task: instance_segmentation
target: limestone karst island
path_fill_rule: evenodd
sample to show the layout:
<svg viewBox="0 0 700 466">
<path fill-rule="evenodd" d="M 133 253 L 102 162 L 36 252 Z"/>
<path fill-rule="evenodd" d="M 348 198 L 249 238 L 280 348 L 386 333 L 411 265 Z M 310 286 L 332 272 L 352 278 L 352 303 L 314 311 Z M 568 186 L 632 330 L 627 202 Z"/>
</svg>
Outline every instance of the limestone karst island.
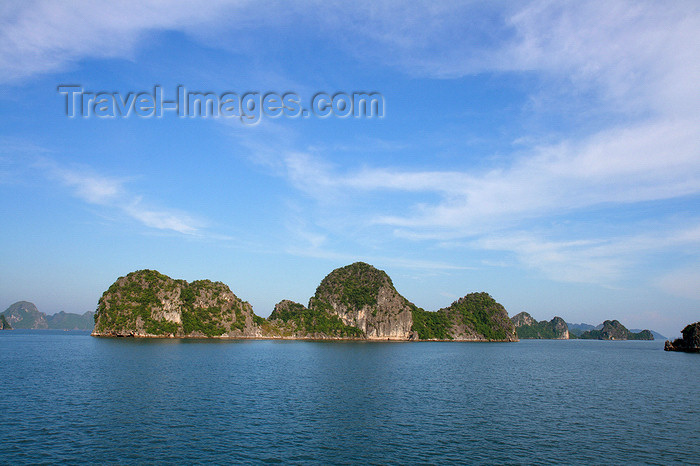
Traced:
<svg viewBox="0 0 700 466">
<path fill-rule="evenodd" d="M 516 330 L 504 307 L 486 293 L 471 293 L 438 311 L 424 311 L 399 294 L 387 273 L 365 263 L 359 262 L 334 270 L 323 279 L 307 306 L 287 300 L 278 303 L 267 320 L 254 314 L 251 304 L 240 299 L 224 283 L 201 280 L 190 282 L 173 279 L 154 270 L 136 271 L 118 279 L 100 298 L 95 318 L 94 336 L 125 337 L 189 337 L 299 339 L 335 339 L 411 341 L 426 340 L 477 341 L 518 341 Z"/>
</svg>

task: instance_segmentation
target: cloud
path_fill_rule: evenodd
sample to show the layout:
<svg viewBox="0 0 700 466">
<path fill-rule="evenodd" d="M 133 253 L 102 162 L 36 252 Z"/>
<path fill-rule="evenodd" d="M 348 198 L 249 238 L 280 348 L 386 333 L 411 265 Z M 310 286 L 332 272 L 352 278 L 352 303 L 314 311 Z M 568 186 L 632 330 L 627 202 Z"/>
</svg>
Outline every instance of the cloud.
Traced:
<svg viewBox="0 0 700 466">
<path fill-rule="evenodd" d="M 469 243 L 445 244 L 449 248 L 459 247 L 484 250 L 507 251 L 514 253 L 520 263 L 527 267 L 540 271 L 549 278 L 557 281 L 577 283 L 591 283 L 609 286 L 623 280 L 651 254 L 676 250 L 697 251 L 700 244 L 700 224 L 688 227 L 676 228 L 659 228 L 655 231 L 634 235 L 577 240 L 547 240 L 543 234 L 517 232 L 483 237 Z"/>
<path fill-rule="evenodd" d="M 174 4 L 157 0 L 145 1 L 126 0 L 117 2 L 81 0 L 73 1 L 28 0 L 21 2 L 6 4 L 0 9 L 0 67 L 3 71 L 2 81 L 14 81 L 40 73 L 59 71 L 85 58 L 131 58 L 139 44 L 149 32 L 166 30 L 183 31 L 199 28 L 206 29 L 208 24 L 221 22 L 228 17 L 224 13 L 235 14 L 236 8 L 244 7 L 250 2 L 242 1 L 212 1 L 203 3 L 191 0 L 180 1 Z"/>
<path fill-rule="evenodd" d="M 608 130 L 580 140 L 566 140 L 553 145 L 538 147 L 514 157 L 511 161 L 487 171 L 414 171 L 397 168 L 367 168 L 341 170 L 323 159 L 306 152 L 291 150 L 278 153 L 283 175 L 296 188 L 322 202 L 346 197 L 353 192 L 387 192 L 391 191 L 435 194 L 438 201 L 415 204 L 407 211 L 386 214 L 375 208 L 374 222 L 400 228 L 405 233 L 440 239 L 469 236 L 512 226 L 524 220 L 581 210 L 601 205 L 626 205 L 641 202 L 676 198 L 700 193 L 700 148 L 697 144 L 697 127 L 692 121 L 678 122 L 655 122 Z"/>
<path fill-rule="evenodd" d="M 408 9 L 398 0 L 345 2 L 311 1 L 291 3 L 278 1 L 218 0 L 203 3 L 193 0 L 171 3 L 157 0 L 93 1 L 28 0 L 0 6 L 0 68 L 5 81 L 61 70 L 87 58 L 133 58 L 138 46 L 156 31 L 180 31 L 215 47 L 245 49 L 230 33 L 259 30 L 269 35 L 285 29 L 271 26 L 294 24 L 297 30 L 314 31 L 360 59 L 400 69 L 406 73 L 430 77 L 459 77 L 481 73 L 536 72 L 546 73 L 574 92 L 592 88 L 605 101 L 634 108 L 695 109 L 698 100 L 687 101 L 688 94 L 697 95 L 696 83 L 700 74 L 700 51 L 695 45 L 700 34 L 700 5 L 692 0 L 663 3 L 648 1 L 589 2 L 538 0 L 524 2 L 416 1 Z M 249 52 L 261 54 L 259 46 Z"/>
<path fill-rule="evenodd" d="M 618 276 L 629 263 L 629 256 L 617 257 L 614 248 L 624 246 L 624 240 L 590 238 L 556 242 L 516 235 L 529 220 L 544 223 L 553 216 L 605 206 L 621 207 L 641 202 L 675 199 L 700 193 L 700 148 L 696 142 L 700 123 L 700 53 L 700 3 L 692 0 L 664 3 L 652 1 L 588 2 L 536 0 L 527 2 L 415 2 L 407 9 L 396 1 L 323 2 L 313 1 L 298 3 L 230 1 L 168 3 L 157 1 L 101 2 L 40 0 L 3 4 L 0 8 L 0 80 L 19 82 L 34 75 L 66 69 L 87 58 L 131 58 L 153 31 L 180 31 L 215 47 L 231 47 L 229 31 L 261 31 L 273 24 L 290 24 L 334 42 L 359 59 L 423 77 L 449 79 L 482 73 L 536 76 L 532 93 L 533 113 L 557 113 L 559 106 L 604 117 L 595 130 L 582 135 L 568 135 L 546 145 L 526 145 L 487 169 L 459 169 L 444 171 L 418 171 L 402 167 L 338 167 L 320 152 L 289 145 L 281 150 L 272 149 L 268 139 L 248 147 L 262 165 L 288 180 L 291 186 L 325 206 L 338 205 L 336 216 L 344 216 L 342 205 L 355 194 L 372 196 L 371 207 L 361 213 L 366 224 L 393 228 L 401 238 L 474 240 L 484 248 L 503 248 L 514 252 L 524 261 L 560 277 Z M 91 204 L 113 208 L 149 227 L 194 234 L 202 227 L 185 213 L 153 208 L 126 189 L 126 181 L 63 168 L 54 174 L 80 198 Z M 411 200 L 398 203 L 381 202 L 383 194 L 412 193 Z M 319 246 L 327 235 L 314 232 L 307 240 Z M 496 232 L 502 243 L 480 241 Z M 642 243 L 631 255 L 655 245 Z M 576 270 L 574 263 L 588 264 Z"/>
<path fill-rule="evenodd" d="M 187 213 L 173 209 L 156 208 L 143 201 L 142 197 L 132 193 L 125 187 L 129 179 L 104 176 L 84 167 L 76 168 L 66 168 L 49 159 L 44 158 L 34 165 L 44 171 L 47 177 L 58 181 L 65 186 L 71 189 L 74 196 L 89 204 L 100 206 L 119 212 L 149 228 L 180 233 L 186 235 L 200 236 L 204 225 Z"/>
<path fill-rule="evenodd" d="M 602 103 L 637 111 L 650 108 L 677 111 L 681 108 L 693 112 L 697 101 L 697 80 L 700 75 L 700 50 L 693 46 L 700 37 L 700 5 L 692 0 L 661 4 L 653 1 L 572 1 L 537 0 L 526 2 L 419 2 L 410 8 L 396 8 L 395 2 L 355 2 L 352 7 L 340 8 L 335 5 L 322 9 L 330 25 L 350 24 L 358 30 L 348 36 L 347 50 L 361 58 L 389 63 L 409 73 L 427 77 L 452 78 L 483 73 L 538 72 L 546 81 L 549 92 L 566 89 L 570 97 L 588 90 Z"/>
<path fill-rule="evenodd" d="M 581 141 L 568 141 L 535 149 L 533 154 L 522 154 L 507 165 L 482 172 L 460 171 L 412 171 L 393 168 L 371 168 L 343 169 L 311 153 L 293 150 L 279 151 L 275 173 L 286 178 L 291 185 L 319 204 L 319 219 L 330 217 L 359 230 L 380 226 L 395 227 L 394 235 L 404 240 L 437 242 L 443 249 L 510 252 L 523 266 L 539 271 L 555 281 L 600 284 L 614 287 L 655 252 L 696 250 L 700 242 L 700 225 L 697 218 L 671 220 L 660 217 L 642 226 L 633 222 L 617 225 L 617 236 L 596 235 L 591 229 L 576 233 L 565 225 L 553 232 L 551 219 L 568 212 L 576 214 L 603 207 L 612 211 L 633 204 L 700 194 L 700 158 L 694 143 L 696 130 L 692 126 L 652 124 L 635 128 L 616 129 L 594 135 Z M 294 247 L 292 253 L 317 257 L 338 258 L 328 251 L 328 234 L 306 232 L 302 237 L 312 245 Z M 404 207 L 382 200 L 385 193 L 420 193 L 422 201 Z M 347 204 L 360 194 L 371 198 L 358 213 L 347 208 Z M 538 225 L 525 234 L 522 225 Z M 438 199 L 431 204 L 424 193 Z"/>
</svg>

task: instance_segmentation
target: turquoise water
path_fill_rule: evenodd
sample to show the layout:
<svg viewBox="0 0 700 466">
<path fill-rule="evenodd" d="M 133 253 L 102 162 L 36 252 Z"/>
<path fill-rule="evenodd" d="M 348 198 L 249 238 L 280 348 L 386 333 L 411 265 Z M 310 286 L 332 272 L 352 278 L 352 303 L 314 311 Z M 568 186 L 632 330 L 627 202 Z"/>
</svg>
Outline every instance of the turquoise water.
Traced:
<svg viewBox="0 0 700 466">
<path fill-rule="evenodd" d="M 100 339 L 76 332 L 0 331 L 0 424 L 2 431 L 0 462 L 9 464 L 57 462 L 90 463 L 384 463 L 691 463 L 700 461 L 700 355 L 663 352 L 663 342 L 525 341 L 518 343 L 378 343 Z"/>
</svg>

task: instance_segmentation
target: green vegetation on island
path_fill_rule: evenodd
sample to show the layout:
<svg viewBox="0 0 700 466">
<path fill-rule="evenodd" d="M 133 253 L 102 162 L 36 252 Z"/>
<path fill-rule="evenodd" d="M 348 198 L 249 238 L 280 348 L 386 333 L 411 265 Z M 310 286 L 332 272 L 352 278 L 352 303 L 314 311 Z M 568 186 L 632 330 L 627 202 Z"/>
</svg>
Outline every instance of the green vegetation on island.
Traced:
<svg viewBox="0 0 700 466">
<path fill-rule="evenodd" d="M 106 291 L 100 299 L 95 317 L 94 335 L 133 336 L 200 336 L 204 337 L 225 336 L 242 336 L 251 335 L 253 324 L 252 309 L 249 303 L 239 300 L 224 283 L 199 280 L 189 283 L 183 280 L 175 280 L 154 270 L 141 270 L 120 278 Z"/>
<path fill-rule="evenodd" d="M 480 292 L 469 294 L 452 303 L 449 307 L 441 310 L 447 314 L 453 324 L 453 337 L 457 338 L 461 335 L 468 336 L 478 336 L 486 340 L 501 341 L 517 341 L 517 336 L 515 328 L 503 306 L 497 302 L 488 293 Z"/>
<path fill-rule="evenodd" d="M 521 312 L 512 318 L 520 339 L 587 339 L 610 340 L 653 340 L 654 336 L 650 330 L 643 330 L 635 333 L 629 330 L 617 320 L 607 320 L 597 327 L 587 324 L 568 324 L 559 317 L 555 317 L 550 321 L 536 321 L 528 312 Z"/>
<path fill-rule="evenodd" d="M 654 340 L 653 334 L 648 330 L 643 330 L 637 333 L 631 332 L 617 320 L 605 320 L 601 329 L 595 329 L 584 332 L 579 335 L 571 338 L 587 339 L 610 340 Z"/>
<path fill-rule="evenodd" d="M 325 277 L 317 288 L 315 296 L 318 300 L 322 297 L 333 296 L 337 297 L 338 302 L 350 308 L 357 309 L 365 307 L 376 307 L 379 292 L 382 286 L 388 285 L 393 288 L 393 284 L 390 278 L 385 272 L 365 263 L 358 262 L 335 270 Z"/>
<path fill-rule="evenodd" d="M 15 329 L 48 329 L 48 323 L 46 319 L 46 314 L 40 312 L 33 303 L 26 301 L 18 301 L 10 306 L 2 313 L 11 326 Z"/>
<path fill-rule="evenodd" d="M 328 312 L 330 305 L 319 301 L 315 301 L 313 299 L 311 308 L 295 302 L 284 300 L 277 304 L 268 320 L 273 323 L 282 335 L 289 336 L 316 336 L 320 338 L 328 337 L 343 338 L 364 338 L 364 332 L 356 327 L 344 324 L 339 317 Z"/>
<path fill-rule="evenodd" d="M 416 332 L 419 340 L 452 340 L 453 338 L 450 333 L 451 323 L 449 317 L 446 312 L 442 311 L 430 312 L 418 307 L 412 304 L 411 310 L 413 320 L 412 331 Z"/>
<path fill-rule="evenodd" d="M 0 314 L 0 330 L 10 330 L 13 328 L 12 327 L 6 319 L 4 315 Z"/>
<path fill-rule="evenodd" d="M 34 304 L 28 301 L 18 301 L 7 308 L 0 316 L 11 328 L 18 329 L 47 329 L 70 330 L 92 330 L 94 326 L 93 316 L 94 312 L 88 312 L 81 314 L 61 312 L 51 315 L 40 312 Z"/>
<path fill-rule="evenodd" d="M 367 339 L 381 339 L 406 340 L 411 338 L 411 329 L 412 321 L 411 304 L 396 290 L 390 277 L 383 271 L 363 262 L 357 262 L 347 266 L 335 269 L 322 280 L 309 302 L 309 309 L 336 316 L 346 325 L 359 329 Z"/>
<path fill-rule="evenodd" d="M 536 321 L 531 315 L 526 312 L 521 312 L 511 319 L 516 328 L 519 339 L 567 339 L 571 337 L 567 323 L 561 318 L 556 316 L 550 321 Z"/>
<path fill-rule="evenodd" d="M 93 335 L 100 336 L 272 338 L 317 339 L 420 340 L 505 341 L 515 341 L 518 337 L 505 309 L 486 293 L 473 293 L 457 300 L 449 307 L 433 312 L 419 308 L 398 293 L 387 273 L 365 263 L 359 262 L 334 270 L 323 279 L 307 306 L 287 300 L 279 302 L 268 319 L 254 315 L 251 305 L 239 299 L 223 283 L 201 280 L 190 283 L 173 279 L 154 270 L 143 270 L 131 273 L 112 284 L 99 300 Z"/>
</svg>

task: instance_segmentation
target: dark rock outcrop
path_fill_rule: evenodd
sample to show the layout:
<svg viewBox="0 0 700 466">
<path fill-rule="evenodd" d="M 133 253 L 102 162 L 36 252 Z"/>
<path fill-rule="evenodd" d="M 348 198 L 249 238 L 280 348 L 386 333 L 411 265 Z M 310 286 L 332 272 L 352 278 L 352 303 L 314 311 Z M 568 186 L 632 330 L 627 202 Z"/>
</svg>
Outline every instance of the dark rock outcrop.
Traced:
<svg viewBox="0 0 700 466">
<path fill-rule="evenodd" d="M 695 353 L 700 352 L 700 322 L 696 322 L 688 325 L 682 330 L 682 338 L 672 341 L 666 340 L 664 349 L 667 351 L 694 352 Z"/>
</svg>

